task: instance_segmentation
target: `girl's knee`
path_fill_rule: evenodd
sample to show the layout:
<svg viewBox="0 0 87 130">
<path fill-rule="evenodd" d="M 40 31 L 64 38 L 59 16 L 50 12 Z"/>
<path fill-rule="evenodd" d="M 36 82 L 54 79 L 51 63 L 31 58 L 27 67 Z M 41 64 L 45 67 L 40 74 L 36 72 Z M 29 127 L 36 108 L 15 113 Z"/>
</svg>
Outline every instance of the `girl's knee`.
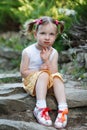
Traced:
<svg viewBox="0 0 87 130">
<path fill-rule="evenodd" d="M 54 75 L 53 80 L 59 80 L 61 79 L 57 76 L 55 76 Z"/>
<path fill-rule="evenodd" d="M 56 80 L 58 83 L 62 82 L 63 84 L 63 80 L 60 78 L 56 76 L 53 78 L 54 83 Z"/>
<path fill-rule="evenodd" d="M 40 77 L 44 78 L 49 79 L 49 74 L 46 72 L 42 72 L 40 75 Z"/>
</svg>

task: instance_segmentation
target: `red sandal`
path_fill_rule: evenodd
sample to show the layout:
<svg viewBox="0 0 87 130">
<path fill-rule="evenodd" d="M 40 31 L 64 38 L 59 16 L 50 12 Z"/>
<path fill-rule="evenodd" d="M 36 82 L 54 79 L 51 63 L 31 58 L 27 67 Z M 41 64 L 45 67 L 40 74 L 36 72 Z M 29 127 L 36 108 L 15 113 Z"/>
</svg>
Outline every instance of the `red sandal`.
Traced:
<svg viewBox="0 0 87 130">
<path fill-rule="evenodd" d="M 51 118 L 50 117 L 48 113 L 49 110 L 50 112 L 50 109 L 48 108 L 41 108 L 35 107 L 34 112 L 33 111 L 34 115 L 39 123 L 46 126 L 51 126 L 52 124 Z"/>
<path fill-rule="evenodd" d="M 54 124 L 55 128 L 62 128 L 66 127 L 67 123 L 67 119 L 68 109 L 66 109 L 63 111 L 59 110 L 58 113 L 57 117 Z"/>
</svg>

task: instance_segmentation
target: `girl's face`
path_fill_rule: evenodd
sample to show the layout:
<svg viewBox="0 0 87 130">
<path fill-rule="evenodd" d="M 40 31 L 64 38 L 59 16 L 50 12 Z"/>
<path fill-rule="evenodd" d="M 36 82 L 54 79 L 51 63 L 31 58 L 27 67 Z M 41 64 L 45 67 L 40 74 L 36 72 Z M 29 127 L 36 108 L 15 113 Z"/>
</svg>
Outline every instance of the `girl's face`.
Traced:
<svg viewBox="0 0 87 130">
<path fill-rule="evenodd" d="M 52 46 L 56 38 L 57 34 L 57 29 L 56 25 L 52 23 L 47 23 L 49 24 L 39 25 L 38 29 L 35 33 L 35 37 L 37 40 L 38 45 L 44 48 L 46 48 Z"/>
</svg>

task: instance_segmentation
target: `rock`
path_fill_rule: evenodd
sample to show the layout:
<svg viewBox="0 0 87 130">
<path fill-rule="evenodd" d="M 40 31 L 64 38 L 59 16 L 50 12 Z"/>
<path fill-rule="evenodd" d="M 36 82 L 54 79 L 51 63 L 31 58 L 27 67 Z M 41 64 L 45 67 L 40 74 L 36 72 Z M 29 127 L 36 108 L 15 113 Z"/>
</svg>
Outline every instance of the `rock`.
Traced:
<svg viewBox="0 0 87 130">
<path fill-rule="evenodd" d="M 60 65 L 62 63 L 67 63 L 71 61 L 71 59 L 69 53 L 66 51 L 62 51 L 59 55 L 59 61 Z"/>
<path fill-rule="evenodd" d="M 35 97 L 31 97 L 30 95 L 25 92 L 22 86 L 22 83 L 10 83 L 12 84 L 6 83 L 8 84 L 1 84 L 0 87 L 0 111 L 7 113 L 14 111 L 18 112 L 18 111 L 22 110 L 21 111 L 28 109 L 32 111 L 35 105 Z M 68 81 L 65 85 L 65 90 L 68 103 L 70 109 L 71 108 L 87 106 L 87 90 L 81 88 L 81 89 L 76 87 L 77 84 L 77 86 L 81 85 L 77 82 L 72 81 Z M 47 96 L 47 101 L 48 107 L 49 107 L 54 110 L 58 109 L 57 108 L 57 104 L 55 98 L 52 93 L 51 91 L 51 93 L 49 92 Z"/>
<path fill-rule="evenodd" d="M 12 78 L 16 78 L 17 76 L 17 78 L 21 77 L 20 73 L 18 72 L 14 72 L 16 73 L 6 73 L 0 74 L 0 79 Z"/>
<path fill-rule="evenodd" d="M 85 53 L 85 67 L 87 70 L 87 53 Z"/>
<path fill-rule="evenodd" d="M 57 130 L 55 128 L 51 127 L 49 127 L 43 126 L 37 123 L 30 122 L 18 121 L 8 120 L 4 119 L 0 119 L 0 130 L 37 130 L 35 129 L 40 130 Z"/>
<path fill-rule="evenodd" d="M 9 84 L 11 83 L 2 84 L 4 83 L 0 84 L 0 104 L 2 104 L 3 110 L 4 110 L 7 105 L 11 110 L 10 105 L 10 104 L 14 104 L 15 110 L 15 112 L 19 102 L 20 106 L 23 102 L 23 106 L 25 106 L 25 108 L 22 109 L 26 109 L 26 107 L 30 110 L 34 110 L 33 109 L 35 105 L 35 97 L 31 97 L 28 93 L 25 92 L 23 88 L 23 84 L 21 83 L 13 83 Z M 68 103 L 69 104 L 69 108 L 80 107 L 87 106 L 87 90 L 85 86 L 85 88 L 80 85 L 82 84 L 78 81 L 74 81 L 70 80 L 67 79 L 65 83 L 65 90 Z M 57 109 L 57 104 L 52 90 L 49 90 L 49 92 L 47 96 L 47 102 L 48 106 L 55 110 Z M 11 79 L 16 77 L 21 78 L 20 73 L 17 73 L 13 74 L 0 74 L 0 79 L 7 78 Z M 4 105 L 5 103 L 6 105 L 6 106 Z M 20 111 L 21 110 L 17 109 L 18 110 Z M 2 103 L 3 101 L 3 105 Z M 26 104 L 28 105 L 25 105 Z"/>
<path fill-rule="evenodd" d="M 12 82 L 10 83 L 15 82 L 22 82 L 22 80 L 21 76 L 19 72 L 12 72 L 10 73 L 6 73 L 0 74 L 0 83 L 4 83 L 2 82 L 7 83 Z"/>
<path fill-rule="evenodd" d="M 86 91 L 85 89 L 82 85 L 81 87 L 81 83 L 78 81 L 79 82 L 75 81 L 70 81 L 69 79 L 68 83 L 67 81 L 65 85 L 66 87 L 66 95 L 68 103 L 70 108 L 76 107 L 80 107 L 87 106 L 87 99 L 86 101 L 87 95 L 87 85 L 86 87 Z"/>
<path fill-rule="evenodd" d="M 10 48 L 6 48 L 0 47 L 0 57 L 3 57 L 9 59 L 16 59 L 22 54 L 18 51 L 14 51 L 14 50 Z"/>
<path fill-rule="evenodd" d="M 42 130 L 57 130 L 53 127 L 55 126 L 50 127 L 46 127 L 36 123 L 36 120 L 33 115 L 33 108 L 34 110 L 36 100 L 35 97 L 31 97 L 23 88 L 23 84 L 20 82 L 16 82 L 18 83 L 1 83 L 0 86 L 0 130 L 36 130 L 36 128 Z M 84 88 L 79 81 L 73 81 L 72 79 L 71 81 L 69 76 L 65 76 L 64 80 L 65 82 L 65 90 L 68 103 L 69 107 L 69 119 L 68 123 L 67 130 L 79 130 L 80 127 L 80 130 L 86 130 L 87 128 L 86 124 L 87 114 L 86 110 L 87 108 L 87 87 Z M 54 123 L 57 113 L 57 105 L 52 89 L 50 89 L 47 96 L 47 101 L 48 107 L 49 107 L 53 110 L 49 113 Z M 16 73 L 12 74 L 11 73 L 9 74 L 1 74 L 0 77 L 1 81 L 3 79 L 9 78 L 10 80 L 16 77 L 20 78 L 20 73 Z M 74 127 L 73 124 L 73 120 L 74 120 Z M 82 124 L 81 126 L 79 125 Z M 62 129 L 65 130 L 67 129 Z M 80 123 L 79 121 L 80 119 Z"/>
<path fill-rule="evenodd" d="M 82 77 L 87 78 L 87 72 L 82 75 L 84 76 Z"/>
<path fill-rule="evenodd" d="M 3 99 L 5 100 L 0 99 L 0 114 L 10 114 L 14 112 L 26 111 L 26 105 L 23 101 L 17 100 L 13 100 L 9 99 L 11 100 L 7 99 Z"/>
<path fill-rule="evenodd" d="M 11 64 L 7 62 L 9 61 L 5 58 L 1 58 L 0 56 L 0 69 L 7 67 L 5 66 L 9 64 L 10 67 L 11 65 Z"/>
</svg>

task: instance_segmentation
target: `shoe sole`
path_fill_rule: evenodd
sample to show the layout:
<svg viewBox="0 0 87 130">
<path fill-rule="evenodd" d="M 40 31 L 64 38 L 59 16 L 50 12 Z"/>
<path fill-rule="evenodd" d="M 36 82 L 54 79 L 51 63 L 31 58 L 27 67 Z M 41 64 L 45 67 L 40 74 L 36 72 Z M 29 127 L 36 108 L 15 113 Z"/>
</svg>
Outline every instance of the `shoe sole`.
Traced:
<svg viewBox="0 0 87 130">
<path fill-rule="evenodd" d="M 57 127 L 54 123 L 54 127 L 57 129 L 63 129 L 67 127 L 67 125 L 63 127 L 64 126 L 61 127 Z"/>
<path fill-rule="evenodd" d="M 41 122 L 40 122 L 35 113 L 36 112 L 33 112 L 34 116 L 39 124 L 50 127 L 51 126 L 53 125 L 51 124 L 52 125 L 47 125 Z"/>
</svg>

